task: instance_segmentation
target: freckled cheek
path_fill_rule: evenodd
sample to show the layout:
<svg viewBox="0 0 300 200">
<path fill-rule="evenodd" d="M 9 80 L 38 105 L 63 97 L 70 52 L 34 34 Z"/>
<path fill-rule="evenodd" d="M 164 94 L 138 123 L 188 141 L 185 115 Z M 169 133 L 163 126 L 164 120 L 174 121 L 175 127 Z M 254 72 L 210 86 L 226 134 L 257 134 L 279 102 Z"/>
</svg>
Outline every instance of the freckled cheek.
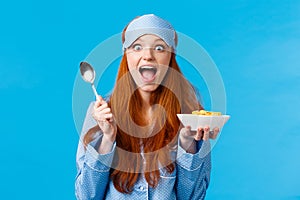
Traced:
<svg viewBox="0 0 300 200">
<path fill-rule="evenodd" d="M 140 76 L 139 71 L 135 68 L 137 67 L 129 67 L 129 72 L 131 76 L 138 85 L 138 82 L 140 82 Z"/>
<path fill-rule="evenodd" d="M 140 57 L 136 55 L 137 56 L 131 55 L 127 55 L 127 63 L 129 68 L 136 68 L 138 65 L 138 63 L 140 59 Z"/>
<path fill-rule="evenodd" d="M 171 54 L 167 55 L 160 55 L 156 57 L 157 62 L 161 65 L 165 66 L 169 66 L 171 58 Z"/>
<path fill-rule="evenodd" d="M 168 69 L 170 66 L 169 67 L 170 62 L 170 58 L 165 58 L 160 60 L 158 61 L 160 62 L 158 62 L 160 66 L 162 74 L 163 73 L 165 73 Z"/>
</svg>

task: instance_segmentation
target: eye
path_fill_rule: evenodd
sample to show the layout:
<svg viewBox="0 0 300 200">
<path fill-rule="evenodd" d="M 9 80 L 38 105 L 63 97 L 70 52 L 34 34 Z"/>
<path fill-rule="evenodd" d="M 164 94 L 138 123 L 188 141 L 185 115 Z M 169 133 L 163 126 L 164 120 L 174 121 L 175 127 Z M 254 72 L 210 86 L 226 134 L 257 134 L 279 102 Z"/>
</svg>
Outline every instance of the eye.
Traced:
<svg viewBox="0 0 300 200">
<path fill-rule="evenodd" d="M 157 47 L 156 45 L 154 49 L 157 51 L 164 51 L 165 49 L 166 48 L 162 45 L 157 45 Z"/>
<path fill-rule="evenodd" d="M 133 47 L 132 47 L 134 51 L 138 51 L 142 50 L 142 46 L 139 44 L 134 44 Z"/>
</svg>

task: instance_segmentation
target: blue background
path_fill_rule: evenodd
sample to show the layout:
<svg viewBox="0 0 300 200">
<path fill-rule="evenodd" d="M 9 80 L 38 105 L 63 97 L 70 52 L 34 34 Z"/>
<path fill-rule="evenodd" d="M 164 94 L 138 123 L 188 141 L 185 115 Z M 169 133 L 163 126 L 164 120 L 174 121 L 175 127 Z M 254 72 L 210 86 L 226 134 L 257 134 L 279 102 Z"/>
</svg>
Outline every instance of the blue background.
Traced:
<svg viewBox="0 0 300 200">
<path fill-rule="evenodd" d="M 0 140 L 1 163 L 0 168 L 0 199 L 52 199 L 74 199 L 75 157 L 78 139 L 78 134 L 74 123 L 72 111 L 72 97 L 74 81 L 78 72 L 78 65 L 97 45 L 109 37 L 122 31 L 123 27 L 135 16 L 152 12 L 171 22 L 177 30 L 191 37 L 204 47 L 217 65 L 225 85 L 227 97 L 227 111 L 232 117 L 225 126 L 219 139 L 213 150 L 213 167 L 210 187 L 206 199 L 300 199 L 300 137 L 299 133 L 300 123 L 300 69 L 300 1 L 296 0 L 279 1 L 274 0 L 250 1 L 251 0 L 205 1 L 196 0 L 178 2 L 174 1 L 144 0 L 118 1 L 38 1 L 34 0 L 22 1 L 13 1 L 0 2 L 0 95 L 1 99 L 0 110 L 1 117 Z M 84 111 L 87 105 L 83 105 Z"/>
</svg>

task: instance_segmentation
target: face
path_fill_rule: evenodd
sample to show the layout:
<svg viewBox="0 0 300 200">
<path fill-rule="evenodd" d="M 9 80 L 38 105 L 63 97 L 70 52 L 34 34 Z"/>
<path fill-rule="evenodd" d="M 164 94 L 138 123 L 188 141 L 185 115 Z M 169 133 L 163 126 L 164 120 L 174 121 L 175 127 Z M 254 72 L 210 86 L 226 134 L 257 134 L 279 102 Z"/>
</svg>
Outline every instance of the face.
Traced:
<svg viewBox="0 0 300 200">
<path fill-rule="evenodd" d="M 134 80 L 138 87 L 139 91 L 148 92 L 152 92 L 156 90 L 159 85 L 162 81 L 166 74 L 168 69 L 171 57 L 171 49 L 160 37 L 153 35 L 144 35 L 140 37 L 126 50 L 127 62 L 129 70 Z"/>
</svg>

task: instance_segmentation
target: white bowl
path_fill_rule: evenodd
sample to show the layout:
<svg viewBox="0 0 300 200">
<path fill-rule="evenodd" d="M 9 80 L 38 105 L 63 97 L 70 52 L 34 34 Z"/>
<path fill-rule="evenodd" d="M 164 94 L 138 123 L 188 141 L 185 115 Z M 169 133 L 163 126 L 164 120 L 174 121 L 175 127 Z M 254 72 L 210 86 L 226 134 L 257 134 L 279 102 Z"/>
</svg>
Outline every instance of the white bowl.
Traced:
<svg viewBox="0 0 300 200">
<path fill-rule="evenodd" d="M 202 127 L 209 126 L 211 131 L 212 129 L 217 128 L 221 129 L 228 120 L 230 117 L 229 115 L 213 116 L 200 115 L 190 114 L 177 114 L 177 116 L 181 122 L 184 126 L 191 126 L 191 130 L 197 130 L 198 127 Z"/>
</svg>

